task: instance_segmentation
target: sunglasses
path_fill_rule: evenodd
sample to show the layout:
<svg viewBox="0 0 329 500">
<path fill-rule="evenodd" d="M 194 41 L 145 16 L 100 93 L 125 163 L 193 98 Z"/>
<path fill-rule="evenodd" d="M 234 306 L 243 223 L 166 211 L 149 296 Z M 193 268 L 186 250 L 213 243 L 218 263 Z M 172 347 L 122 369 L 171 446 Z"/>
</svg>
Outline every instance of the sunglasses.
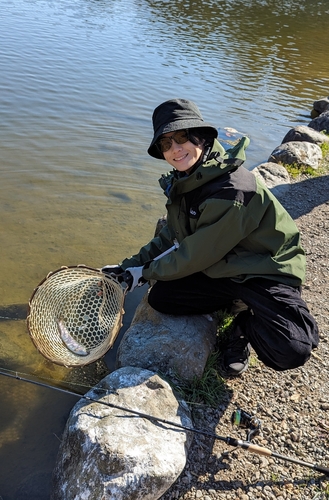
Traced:
<svg viewBox="0 0 329 500">
<path fill-rule="evenodd" d="M 162 153 L 169 151 L 172 145 L 172 141 L 174 140 L 178 145 L 183 144 L 189 141 L 189 134 L 187 129 L 183 129 L 185 130 L 180 130 L 176 132 L 170 136 L 160 138 L 157 142 L 156 145 L 159 151 Z"/>
</svg>

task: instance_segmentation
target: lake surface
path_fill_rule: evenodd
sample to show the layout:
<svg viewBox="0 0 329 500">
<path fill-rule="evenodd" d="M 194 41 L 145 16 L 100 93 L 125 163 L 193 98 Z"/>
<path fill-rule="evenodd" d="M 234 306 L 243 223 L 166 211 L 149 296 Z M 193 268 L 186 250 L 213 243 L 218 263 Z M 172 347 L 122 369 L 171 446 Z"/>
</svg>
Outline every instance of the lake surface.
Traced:
<svg viewBox="0 0 329 500">
<path fill-rule="evenodd" d="M 84 264 L 97 267 L 118 261 L 135 252 L 153 236 L 156 220 L 162 216 L 164 199 L 156 180 L 168 169 L 165 162 L 152 159 L 146 152 L 152 136 L 151 116 L 154 108 L 166 99 L 181 97 L 195 100 L 205 119 L 218 127 L 223 140 L 231 140 L 224 128 L 233 128 L 251 138 L 246 165 L 249 169 L 266 160 L 291 127 L 309 123 L 313 101 L 329 95 L 329 0 L 245 1 L 196 0 L 192 2 L 136 0 L 8 0 L 0 5 L 0 235 L 1 239 L 0 310 L 7 311 L 14 304 L 26 304 L 33 290 L 48 272 L 65 265 Z M 0 496 L 4 500 L 48 500 L 50 479 L 61 435 L 69 412 L 75 402 L 73 398 L 3 377 L 1 381 L 0 448 Z M 1 366 L 56 385 L 78 383 L 87 387 L 103 376 L 105 369 L 112 369 L 115 349 L 106 356 L 104 363 L 81 370 L 71 370 L 53 365 L 42 358 L 31 344 L 24 320 L 4 319 L 0 321 Z M 140 295 L 128 299 L 124 329 L 128 325 Z"/>
</svg>

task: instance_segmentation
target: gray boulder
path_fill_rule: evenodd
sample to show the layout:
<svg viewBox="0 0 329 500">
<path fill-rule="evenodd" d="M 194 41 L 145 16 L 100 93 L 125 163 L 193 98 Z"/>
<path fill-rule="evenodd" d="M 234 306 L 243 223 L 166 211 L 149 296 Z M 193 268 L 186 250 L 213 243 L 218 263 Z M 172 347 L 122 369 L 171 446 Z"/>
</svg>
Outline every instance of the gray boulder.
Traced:
<svg viewBox="0 0 329 500">
<path fill-rule="evenodd" d="M 294 142 L 289 142 L 282 144 L 273 151 L 267 161 L 271 162 L 291 165 L 304 166 L 308 166 L 314 169 L 317 169 L 322 159 L 322 153 L 321 149 L 317 144 L 306 142 L 301 142 L 298 141 Z"/>
<path fill-rule="evenodd" d="M 256 177 L 260 178 L 276 197 L 279 198 L 285 194 L 290 188 L 290 178 L 288 173 L 285 167 L 276 163 L 271 162 L 267 162 L 259 165 L 252 171 Z"/>
<path fill-rule="evenodd" d="M 329 135 L 329 110 L 324 112 L 319 116 L 313 119 L 308 125 L 311 128 L 319 132 L 324 132 Z"/>
<path fill-rule="evenodd" d="M 82 399 L 73 408 L 66 426 L 53 476 L 53 485 L 51 500 L 155 500 L 161 497 L 181 473 L 186 463 L 187 452 L 192 440 L 191 432 L 134 415 L 123 410 Z M 189 411 L 186 405 L 177 401 L 168 383 L 154 373 L 136 368 L 126 367 L 109 375 L 85 395 L 91 398 L 164 419 L 186 427 L 192 427 Z"/>
<path fill-rule="evenodd" d="M 217 322 L 214 316 L 210 315 L 182 316 L 173 316 L 160 313 L 149 306 L 146 295 L 141 302 L 136 311 L 130 327 L 125 333 L 122 339 L 117 352 L 116 367 L 131 366 L 144 368 L 172 376 L 176 375 L 186 380 L 191 380 L 195 377 L 201 378 L 205 367 L 206 362 L 216 343 Z"/>
<path fill-rule="evenodd" d="M 297 141 L 321 144 L 325 142 L 329 142 L 329 136 L 319 132 L 307 126 L 297 126 L 289 131 L 282 140 L 282 144 L 289 142 L 299 142 Z"/>
</svg>

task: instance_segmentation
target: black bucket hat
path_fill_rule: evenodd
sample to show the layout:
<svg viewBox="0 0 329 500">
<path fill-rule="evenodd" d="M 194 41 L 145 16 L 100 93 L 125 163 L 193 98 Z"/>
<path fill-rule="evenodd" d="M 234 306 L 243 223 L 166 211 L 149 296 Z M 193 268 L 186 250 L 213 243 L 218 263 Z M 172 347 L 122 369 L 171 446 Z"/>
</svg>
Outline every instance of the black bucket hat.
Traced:
<svg viewBox="0 0 329 500">
<path fill-rule="evenodd" d="M 174 132 L 181 129 L 198 128 L 204 128 L 209 130 L 209 135 L 215 138 L 218 136 L 218 132 L 216 128 L 204 121 L 200 112 L 200 111 L 194 102 L 183 99 L 172 99 L 161 104 L 154 110 L 152 118 L 154 132 L 154 136 L 148 150 L 148 154 L 157 159 L 164 159 L 163 154 L 157 149 L 156 142 L 161 135 L 170 132 Z"/>
</svg>

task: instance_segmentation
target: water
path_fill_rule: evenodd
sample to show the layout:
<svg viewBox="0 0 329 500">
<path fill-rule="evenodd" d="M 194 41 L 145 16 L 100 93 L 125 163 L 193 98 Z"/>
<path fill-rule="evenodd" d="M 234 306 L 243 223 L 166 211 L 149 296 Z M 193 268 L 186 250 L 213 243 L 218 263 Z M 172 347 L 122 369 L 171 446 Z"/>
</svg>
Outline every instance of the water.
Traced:
<svg viewBox="0 0 329 500">
<path fill-rule="evenodd" d="M 283 3 L 272 0 L 217 1 L 79 0 L 8 0 L 0 6 L 0 230 L 1 243 L 0 309 L 13 304 L 26 304 L 34 288 L 47 273 L 62 266 L 82 263 L 97 267 L 116 262 L 136 251 L 153 236 L 156 219 L 163 214 L 164 199 L 156 180 L 167 168 L 165 163 L 148 157 L 146 151 L 152 137 L 151 113 L 160 102 L 173 97 L 192 98 L 199 106 L 205 119 L 220 128 L 221 136 L 225 138 L 225 127 L 232 127 L 251 138 L 246 165 L 249 170 L 266 159 L 292 126 L 309 123 L 313 101 L 329 95 L 328 25 L 329 1 L 290 0 Z M 75 399 L 2 377 L 0 429 L 0 494 L 4 500 L 46 500 L 49 496 L 49 483 L 61 433 Z M 106 366 L 73 371 L 47 363 L 36 351 L 29 340 L 24 321 L 0 321 L 0 349 L 3 367 L 48 379 L 53 384 L 80 382 L 90 385 L 104 374 Z M 138 299 L 129 297 L 124 329 L 128 324 Z M 113 366 L 114 350 L 105 359 L 108 369 Z"/>
</svg>

